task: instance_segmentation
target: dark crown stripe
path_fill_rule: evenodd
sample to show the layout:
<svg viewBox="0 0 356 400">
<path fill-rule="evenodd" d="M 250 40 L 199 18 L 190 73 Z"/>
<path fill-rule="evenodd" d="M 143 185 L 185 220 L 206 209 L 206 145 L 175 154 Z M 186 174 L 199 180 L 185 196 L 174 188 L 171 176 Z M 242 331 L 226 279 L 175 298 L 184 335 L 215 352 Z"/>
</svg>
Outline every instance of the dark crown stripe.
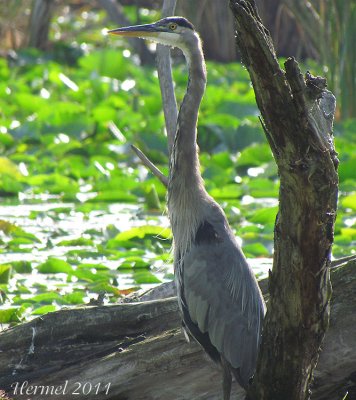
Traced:
<svg viewBox="0 0 356 400">
<path fill-rule="evenodd" d="M 189 22 L 186 18 L 182 17 L 170 17 L 160 20 L 161 24 L 165 24 L 174 22 L 175 23 L 179 26 L 188 28 L 192 30 L 196 30 L 195 29 L 192 23 Z"/>
</svg>

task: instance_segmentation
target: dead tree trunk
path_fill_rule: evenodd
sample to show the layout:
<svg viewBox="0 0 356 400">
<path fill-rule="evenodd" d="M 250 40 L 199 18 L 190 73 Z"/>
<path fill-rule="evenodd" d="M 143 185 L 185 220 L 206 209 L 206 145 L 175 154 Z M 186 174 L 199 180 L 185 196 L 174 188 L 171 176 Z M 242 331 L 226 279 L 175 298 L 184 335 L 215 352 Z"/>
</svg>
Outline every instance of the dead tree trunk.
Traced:
<svg viewBox="0 0 356 400">
<path fill-rule="evenodd" d="M 260 20 L 253 0 L 231 0 L 230 4 L 236 19 L 236 40 L 254 87 L 257 102 L 263 118 L 264 129 L 278 167 L 280 178 L 280 205 L 275 227 L 274 264 L 269 280 L 270 296 L 255 380 L 248 395 L 249 399 L 268 400 L 303 400 L 309 398 L 309 388 L 329 319 L 329 303 L 331 292 L 329 269 L 338 191 L 337 159 L 332 137 L 332 125 L 335 108 L 335 98 L 326 88 L 326 79 L 312 77 L 309 73 L 303 78 L 295 59 L 288 59 L 285 63 L 285 72 L 280 68 L 270 36 Z"/>
<path fill-rule="evenodd" d="M 226 1 L 216 0 L 204 0 L 186 1 L 177 2 L 178 14 L 186 17 L 193 22 L 203 41 L 204 54 L 207 59 L 222 62 L 231 62 L 236 60 L 236 47 L 234 43 L 234 31 L 233 18 Z"/>
<path fill-rule="evenodd" d="M 54 1 L 50 0 L 34 0 L 32 6 L 30 21 L 29 32 L 29 46 L 35 47 L 42 50 L 46 50 L 48 43 L 48 37 L 52 14 L 54 7 Z"/>
<path fill-rule="evenodd" d="M 167 299 L 109 306 L 83 307 L 58 311 L 0 333 L 0 391 L 5 390 L 11 398 L 22 400 L 66 399 L 127 400 L 214 400 L 221 399 L 221 373 L 195 342 L 187 343 L 180 329 L 180 318 L 176 297 Z M 334 291 L 331 321 L 315 376 L 312 400 L 340 400 L 348 390 L 347 400 L 356 400 L 356 348 L 354 300 L 356 285 L 355 273 L 356 263 L 351 262 L 334 270 L 332 276 Z M 244 395 L 235 383 L 233 389 L 233 398 Z M 267 295 L 267 280 L 260 282 L 263 293 Z"/>
</svg>

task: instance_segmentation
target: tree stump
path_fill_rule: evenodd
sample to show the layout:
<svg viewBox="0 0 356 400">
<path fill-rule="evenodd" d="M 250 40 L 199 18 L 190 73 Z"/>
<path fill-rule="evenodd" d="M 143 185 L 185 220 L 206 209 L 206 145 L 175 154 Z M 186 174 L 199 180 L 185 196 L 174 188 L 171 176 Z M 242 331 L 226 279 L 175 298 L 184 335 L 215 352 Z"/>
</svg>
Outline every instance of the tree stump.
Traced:
<svg viewBox="0 0 356 400">
<path fill-rule="evenodd" d="M 279 65 L 269 33 L 260 20 L 254 0 L 231 0 L 230 4 L 236 20 L 236 41 L 254 88 L 257 103 L 263 119 L 263 126 L 277 165 L 280 178 L 279 210 L 275 224 L 274 261 L 269 281 L 271 299 L 264 323 L 262 340 L 255 378 L 248 395 L 249 400 L 303 400 L 309 397 L 308 392 L 324 336 L 328 326 L 331 291 L 329 271 L 338 193 L 337 156 L 333 143 L 332 131 L 335 108 L 335 97 L 326 88 L 326 80 L 308 73 L 303 77 L 296 61 L 292 57 L 284 63 L 285 71 Z"/>
</svg>

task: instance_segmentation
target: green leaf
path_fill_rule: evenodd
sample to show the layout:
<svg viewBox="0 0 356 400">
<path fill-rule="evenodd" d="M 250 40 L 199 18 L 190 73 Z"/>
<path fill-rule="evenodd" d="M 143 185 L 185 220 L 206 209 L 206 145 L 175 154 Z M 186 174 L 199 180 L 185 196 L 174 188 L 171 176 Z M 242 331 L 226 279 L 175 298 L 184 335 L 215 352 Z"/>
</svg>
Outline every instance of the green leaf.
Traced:
<svg viewBox="0 0 356 400">
<path fill-rule="evenodd" d="M 25 300 L 28 302 L 42 304 L 51 304 L 55 301 L 60 301 L 61 297 L 57 292 L 49 292 L 45 293 L 42 293 L 34 296 Z"/>
<path fill-rule="evenodd" d="M 38 266 L 37 268 L 40 273 L 49 274 L 64 273 L 68 274 L 73 272 L 73 269 L 70 264 L 63 260 L 55 258 L 49 258 L 48 260 Z"/>
<path fill-rule="evenodd" d="M 264 224 L 262 225 L 274 223 L 275 221 L 276 215 L 278 211 L 278 207 L 270 207 L 268 208 L 264 208 L 254 211 L 249 221 L 253 223 Z"/>
<path fill-rule="evenodd" d="M 24 111 L 29 114 L 33 113 L 37 113 L 39 110 L 48 108 L 48 104 L 46 100 L 36 95 L 35 95 L 28 93 L 17 93 L 14 97 L 13 95 L 13 100 L 19 107 L 22 111 Z"/>
<path fill-rule="evenodd" d="M 14 322 L 20 322 L 21 313 L 19 309 L 20 308 L 9 308 L 7 309 L 0 309 L 0 323 L 6 324 Z"/>
<path fill-rule="evenodd" d="M 21 182 L 14 180 L 10 175 L 6 174 L 2 174 L 0 177 L 0 191 L 4 193 L 2 194 L 12 195 L 17 194 L 24 189 L 24 184 Z"/>
<path fill-rule="evenodd" d="M 14 293 L 25 294 L 31 294 L 32 292 L 28 287 L 18 282 L 17 281 L 16 290 L 15 289 Z"/>
<path fill-rule="evenodd" d="M 82 269 L 90 269 L 101 270 L 106 271 L 110 269 L 105 265 L 98 263 L 99 264 L 93 263 L 82 263 L 84 264 L 80 264 L 77 266 L 77 270 Z"/>
<path fill-rule="evenodd" d="M 276 183 L 271 180 L 263 178 L 255 178 L 249 180 L 249 184 L 248 191 L 251 196 L 257 198 L 263 198 L 272 197 L 277 198 L 278 196 L 279 188 L 279 184 Z"/>
<path fill-rule="evenodd" d="M 62 158 L 62 163 L 65 158 L 67 154 L 68 153 L 77 149 L 81 149 L 82 148 L 82 144 L 78 141 L 72 138 L 70 138 L 66 135 L 63 135 L 70 141 L 66 141 L 64 142 L 60 141 L 61 136 L 59 135 L 55 135 L 53 139 L 54 143 L 51 143 L 47 145 L 47 149 L 56 156 Z M 61 165 L 63 164 L 58 164 Z"/>
<path fill-rule="evenodd" d="M 250 233 L 258 235 L 261 231 L 261 227 L 260 227 L 256 225 L 251 225 L 253 224 L 249 225 L 242 226 L 238 228 L 238 232 L 239 236 L 242 235 L 246 234 L 250 234 Z"/>
<path fill-rule="evenodd" d="M 61 303 L 64 304 L 70 304 L 74 305 L 78 304 L 82 304 L 84 303 L 84 299 L 85 293 L 80 291 L 74 291 L 74 292 L 67 294 L 61 297 Z"/>
<path fill-rule="evenodd" d="M 149 271 L 147 270 L 135 270 L 133 274 L 133 278 L 136 283 L 139 284 L 144 284 L 161 283 L 161 281 L 154 275 Z"/>
<path fill-rule="evenodd" d="M 234 180 L 236 173 L 232 168 L 225 168 L 219 165 L 215 164 L 211 164 L 211 161 L 207 160 L 205 165 L 209 165 L 204 170 L 202 175 L 204 180 L 206 181 L 208 186 L 213 186 L 214 188 L 217 184 L 220 187 L 224 185 L 229 185 Z"/>
<path fill-rule="evenodd" d="M 241 151 L 237 162 L 238 166 L 259 166 L 264 163 L 267 163 L 273 160 L 272 154 L 270 149 L 267 144 L 254 144 Z"/>
<path fill-rule="evenodd" d="M 144 260 L 143 258 L 135 256 L 129 256 L 131 257 L 127 257 L 121 264 L 119 268 L 121 269 L 130 268 L 146 268 L 150 267 L 151 264 Z"/>
<path fill-rule="evenodd" d="M 217 125 L 224 128 L 232 128 L 236 129 L 240 123 L 240 119 L 239 119 L 233 115 L 225 113 L 212 113 L 205 116 L 204 120 L 204 124 Z"/>
<path fill-rule="evenodd" d="M 268 250 L 263 244 L 259 243 L 253 243 L 249 244 L 244 244 L 243 247 L 244 253 L 245 253 L 247 257 L 266 257 L 270 256 L 270 252 Z"/>
<path fill-rule="evenodd" d="M 30 261 L 23 260 L 21 261 L 12 261 L 11 264 L 14 269 L 17 273 L 31 273 L 32 271 L 32 265 Z"/>
<path fill-rule="evenodd" d="M 350 239 L 348 240 L 356 240 L 356 228 L 342 228 L 341 231 L 341 235 Z"/>
<path fill-rule="evenodd" d="M 240 186 L 236 184 L 230 184 L 224 186 L 220 188 L 215 188 L 211 190 L 210 191 L 211 196 L 216 199 L 236 199 L 242 195 L 242 190 Z"/>
<path fill-rule="evenodd" d="M 106 282 L 95 282 L 88 284 L 88 289 L 92 292 L 96 293 L 100 293 L 104 292 L 109 293 L 117 297 L 120 296 L 120 292 L 119 289 L 112 285 Z"/>
<path fill-rule="evenodd" d="M 106 281 L 107 281 L 111 278 L 109 276 L 103 273 L 95 273 L 89 270 L 83 269 L 74 270 L 71 274 L 81 280 L 89 282 Z"/>
<path fill-rule="evenodd" d="M 348 179 L 356 179 L 355 167 L 356 163 L 356 156 L 352 156 L 350 159 L 343 161 L 340 162 L 339 171 L 339 175 L 341 183 L 342 182 Z"/>
<path fill-rule="evenodd" d="M 91 250 L 83 249 L 74 249 L 67 252 L 66 251 L 66 256 L 68 257 L 72 257 L 81 259 L 88 258 L 97 259 L 95 258 L 100 258 L 104 255 L 96 250 L 90 249 Z"/>
<path fill-rule="evenodd" d="M 86 57 L 79 58 L 79 64 L 83 71 L 83 72 L 87 71 L 88 75 L 92 75 L 94 71 L 100 75 L 110 77 L 121 79 L 126 79 L 128 74 L 129 60 L 123 58 L 121 54 L 117 50 L 111 49 L 104 49 L 89 53 Z"/>
<path fill-rule="evenodd" d="M 58 243 L 57 242 L 57 246 L 65 246 L 69 247 L 74 246 L 93 246 L 94 244 L 94 243 L 91 239 L 80 237 L 81 238 L 67 240 L 63 240 Z"/>
<path fill-rule="evenodd" d="M 258 239 L 261 235 L 262 234 L 258 231 L 255 232 L 251 231 L 250 232 L 246 232 L 242 233 L 239 232 L 239 237 L 240 237 L 245 241 L 247 241 L 258 240 Z"/>
<path fill-rule="evenodd" d="M 47 314 L 47 313 L 56 311 L 59 308 L 55 305 L 47 305 L 36 308 L 34 311 L 32 311 L 31 315 L 42 315 Z"/>
<path fill-rule="evenodd" d="M 152 225 L 143 225 L 145 226 L 136 227 L 126 231 L 119 233 L 114 239 L 117 241 L 128 241 L 134 239 L 143 239 L 146 235 L 155 237 L 163 240 L 171 238 L 171 233 L 170 229 Z"/>
<path fill-rule="evenodd" d="M 79 188 L 78 182 L 77 182 L 72 179 L 57 173 L 51 174 L 41 174 L 28 177 L 27 183 L 33 186 L 45 187 L 50 193 L 59 194 L 65 193 L 69 194 L 78 192 Z"/>
<path fill-rule="evenodd" d="M 150 189 L 146 192 L 145 196 L 146 204 L 147 208 L 151 210 L 159 210 L 160 208 L 160 204 L 159 199 L 155 185 L 151 185 Z"/>
<path fill-rule="evenodd" d="M 215 164 L 226 170 L 226 169 L 234 166 L 234 162 L 232 161 L 231 154 L 228 152 L 222 152 L 212 155 L 211 161 Z"/>
<path fill-rule="evenodd" d="M 131 194 L 126 191 L 117 189 L 116 191 L 111 190 L 99 192 L 96 197 L 95 197 L 90 201 L 103 202 L 111 202 L 115 201 L 126 202 L 134 202 L 137 200 L 136 196 L 135 196 Z"/>
<path fill-rule="evenodd" d="M 93 112 L 94 119 L 99 122 L 108 122 L 112 120 L 115 120 L 117 116 L 117 112 L 114 107 L 109 107 L 104 105 L 100 105 L 96 107 L 95 107 L 92 112 Z"/>
<path fill-rule="evenodd" d="M 350 195 L 345 197 L 341 200 L 341 205 L 345 208 L 349 208 L 353 210 L 356 210 L 356 193 L 354 193 Z M 354 167 L 353 167 L 354 169 L 356 168 Z"/>
<path fill-rule="evenodd" d="M 13 249 L 17 249 L 18 248 L 22 246 L 20 245 L 29 245 L 33 244 L 33 240 L 27 238 L 19 237 L 20 238 L 13 239 L 7 243 L 8 247 Z"/>
<path fill-rule="evenodd" d="M 32 242 L 40 242 L 40 240 L 33 234 L 25 231 L 21 228 L 16 225 L 9 222 L 8 221 L 0 220 L 0 231 L 3 231 L 5 235 L 15 238 L 22 238 L 30 240 Z"/>
<path fill-rule="evenodd" d="M 0 267 L 0 283 L 8 283 L 9 280 L 11 276 L 12 269 L 11 264 L 1 264 Z"/>
</svg>

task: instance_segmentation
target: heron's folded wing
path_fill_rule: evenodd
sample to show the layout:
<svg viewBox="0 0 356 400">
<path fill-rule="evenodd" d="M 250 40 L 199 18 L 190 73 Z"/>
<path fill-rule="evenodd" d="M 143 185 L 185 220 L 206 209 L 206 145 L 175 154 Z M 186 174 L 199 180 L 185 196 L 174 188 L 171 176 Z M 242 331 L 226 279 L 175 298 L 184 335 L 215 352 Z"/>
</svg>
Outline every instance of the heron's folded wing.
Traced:
<svg viewBox="0 0 356 400">
<path fill-rule="evenodd" d="M 191 319 L 197 325 L 202 333 L 208 333 L 211 342 L 234 368 L 240 368 L 241 373 L 247 381 L 252 376 L 256 361 L 262 322 L 264 314 L 264 304 L 256 280 L 241 251 L 236 244 L 229 240 L 214 244 L 193 246 L 191 250 L 184 258 L 183 277 L 183 286 L 185 302 Z"/>
</svg>

